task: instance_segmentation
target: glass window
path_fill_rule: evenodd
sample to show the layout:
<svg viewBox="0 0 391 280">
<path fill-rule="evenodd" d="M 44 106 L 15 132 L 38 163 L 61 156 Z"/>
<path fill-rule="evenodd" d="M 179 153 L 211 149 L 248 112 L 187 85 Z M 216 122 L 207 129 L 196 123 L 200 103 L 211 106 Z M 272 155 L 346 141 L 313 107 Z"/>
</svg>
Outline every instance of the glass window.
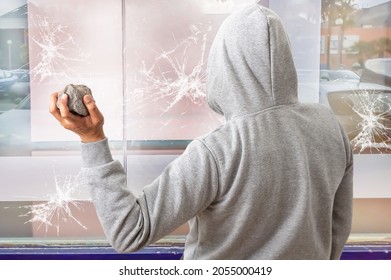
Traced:
<svg viewBox="0 0 391 280">
<path fill-rule="evenodd" d="M 321 14 L 322 22 L 321 26 L 320 83 L 320 103 L 331 108 L 348 134 L 355 152 L 354 205 L 354 218 L 352 232 L 357 234 L 362 233 L 391 233 L 391 225 L 387 214 L 391 209 L 391 190 L 389 186 L 391 161 L 391 95 L 390 80 L 391 70 L 389 62 L 391 56 L 390 41 L 390 30 L 391 1 L 365 0 L 337 0 L 331 1 L 321 0 Z M 349 75 L 336 79 L 331 77 L 335 74 L 344 72 Z M 330 74 L 330 79 L 324 77 L 322 73 Z"/>
<path fill-rule="evenodd" d="M 48 111 L 49 95 L 54 91 L 62 91 L 67 84 L 84 84 L 90 87 L 97 102 L 105 117 L 105 128 L 114 157 L 123 164 L 127 173 L 129 187 L 136 193 L 158 176 L 165 166 L 180 154 L 191 140 L 212 130 L 222 124 L 223 119 L 209 109 L 205 96 L 205 75 L 208 53 L 214 37 L 223 20 L 239 6 L 254 2 L 254 0 L 166 0 L 162 1 L 134 0 L 125 1 L 75 0 L 5 0 L 0 3 L 0 173 L 1 180 L 0 199 L 0 241 L 12 238 L 42 240 L 76 240 L 80 238 L 91 242 L 104 236 L 88 193 L 77 179 L 81 164 L 78 137 L 60 127 Z M 331 108 L 349 135 L 355 154 L 354 217 L 352 233 L 391 233 L 391 221 L 385 214 L 391 211 L 390 165 L 391 137 L 390 31 L 391 1 L 359 0 L 298 0 L 290 1 L 264 0 L 260 3 L 276 11 L 281 17 L 290 37 L 299 81 L 299 98 L 301 102 L 319 102 Z M 172 234 L 185 235 L 188 228 L 184 225 Z"/>
</svg>

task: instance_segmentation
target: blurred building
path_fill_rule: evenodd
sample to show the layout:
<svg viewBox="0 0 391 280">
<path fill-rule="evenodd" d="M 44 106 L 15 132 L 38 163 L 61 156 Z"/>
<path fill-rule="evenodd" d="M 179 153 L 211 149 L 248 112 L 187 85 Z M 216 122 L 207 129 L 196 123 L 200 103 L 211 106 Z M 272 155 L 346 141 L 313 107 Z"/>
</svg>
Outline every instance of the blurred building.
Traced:
<svg viewBox="0 0 391 280">
<path fill-rule="evenodd" d="M 331 30 L 328 30 L 328 22 L 323 22 L 321 30 L 321 56 L 320 58 L 321 68 L 328 69 L 350 69 L 358 64 L 362 65 L 367 59 L 381 57 L 391 57 L 391 1 L 371 7 L 356 9 L 349 17 L 349 21 L 344 23 L 340 18 L 331 24 Z M 330 39 L 330 47 L 328 54 L 326 44 L 328 35 Z M 339 42 L 343 42 L 341 46 Z"/>
</svg>

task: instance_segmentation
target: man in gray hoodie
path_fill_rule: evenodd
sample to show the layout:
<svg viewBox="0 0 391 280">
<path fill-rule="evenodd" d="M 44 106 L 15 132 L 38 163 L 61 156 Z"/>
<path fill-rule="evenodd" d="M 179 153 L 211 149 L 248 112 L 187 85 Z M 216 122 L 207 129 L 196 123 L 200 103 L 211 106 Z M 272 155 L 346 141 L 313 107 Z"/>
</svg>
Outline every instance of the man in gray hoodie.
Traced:
<svg viewBox="0 0 391 280">
<path fill-rule="evenodd" d="M 64 127 L 80 135 L 83 166 L 82 175 L 90 190 L 92 199 L 106 235 L 112 246 L 120 252 L 135 251 L 162 238 L 184 223 L 189 222 L 190 230 L 185 243 L 184 259 L 338 259 L 350 232 L 352 213 L 352 191 L 353 159 L 349 141 L 332 112 L 318 104 L 301 104 L 297 98 L 297 76 L 287 35 L 278 16 L 269 9 L 253 4 L 229 16 L 222 25 L 211 48 L 208 63 L 207 85 L 208 101 L 212 109 L 225 117 L 226 123 L 212 132 L 192 141 L 182 155 L 166 167 L 162 174 L 144 189 L 141 195 L 137 197 L 126 187 L 126 175 L 120 163 L 113 160 L 103 130 L 103 116 L 90 96 L 83 98 L 90 115 L 86 117 L 75 116 L 68 111 L 66 94 L 60 101 L 60 110 L 56 108 L 57 93 L 52 94 L 50 111 Z"/>
</svg>

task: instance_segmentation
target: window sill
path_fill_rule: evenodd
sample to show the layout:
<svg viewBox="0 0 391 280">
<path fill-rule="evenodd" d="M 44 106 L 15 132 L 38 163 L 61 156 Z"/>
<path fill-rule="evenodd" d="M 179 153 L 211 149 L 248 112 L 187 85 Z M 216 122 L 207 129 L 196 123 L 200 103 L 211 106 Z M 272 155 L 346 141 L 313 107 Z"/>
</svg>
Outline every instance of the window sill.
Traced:
<svg viewBox="0 0 391 280">
<path fill-rule="evenodd" d="M 0 241 L 0 260 L 177 260 L 181 259 L 183 252 L 185 235 L 178 236 L 169 236 L 150 246 L 148 246 L 136 252 L 119 254 L 104 240 L 69 240 L 59 241 L 58 239 L 48 240 L 25 240 L 9 239 L 5 241 Z M 352 235 L 345 247 L 340 260 L 391 260 L 391 240 L 389 236 L 381 235 Z"/>
</svg>

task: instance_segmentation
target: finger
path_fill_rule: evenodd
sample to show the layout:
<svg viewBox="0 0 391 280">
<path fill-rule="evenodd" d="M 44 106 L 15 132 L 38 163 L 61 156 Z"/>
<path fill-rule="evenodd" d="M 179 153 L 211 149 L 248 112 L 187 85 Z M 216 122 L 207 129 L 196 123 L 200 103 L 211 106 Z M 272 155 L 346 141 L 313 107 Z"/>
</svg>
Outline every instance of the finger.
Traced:
<svg viewBox="0 0 391 280">
<path fill-rule="evenodd" d="M 49 110 L 52 114 L 56 112 L 57 112 L 57 108 L 56 103 L 58 98 L 58 94 L 56 91 L 54 94 L 53 92 L 50 96 Z"/>
<path fill-rule="evenodd" d="M 67 118 L 72 117 L 72 115 L 69 110 L 68 105 L 68 95 L 64 93 L 65 94 L 62 94 L 60 99 L 58 101 L 60 113 L 63 118 Z"/>
<path fill-rule="evenodd" d="M 90 115 L 91 119 L 92 122 L 97 124 L 103 121 L 103 116 L 97 106 L 93 98 L 89 95 L 85 95 L 83 98 L 83 101 Z"/>
<path fill-rule="evenodd" d="M 57 104 L 58 96 L 58 92 L 54 92 L 56 93 L 52 93 L 50 97 L 49 110 L 50 113 L 59 121 L 60 121 L 62 117 L 61 116 L 58 108 L 56 102 Z"/>
</svg>

